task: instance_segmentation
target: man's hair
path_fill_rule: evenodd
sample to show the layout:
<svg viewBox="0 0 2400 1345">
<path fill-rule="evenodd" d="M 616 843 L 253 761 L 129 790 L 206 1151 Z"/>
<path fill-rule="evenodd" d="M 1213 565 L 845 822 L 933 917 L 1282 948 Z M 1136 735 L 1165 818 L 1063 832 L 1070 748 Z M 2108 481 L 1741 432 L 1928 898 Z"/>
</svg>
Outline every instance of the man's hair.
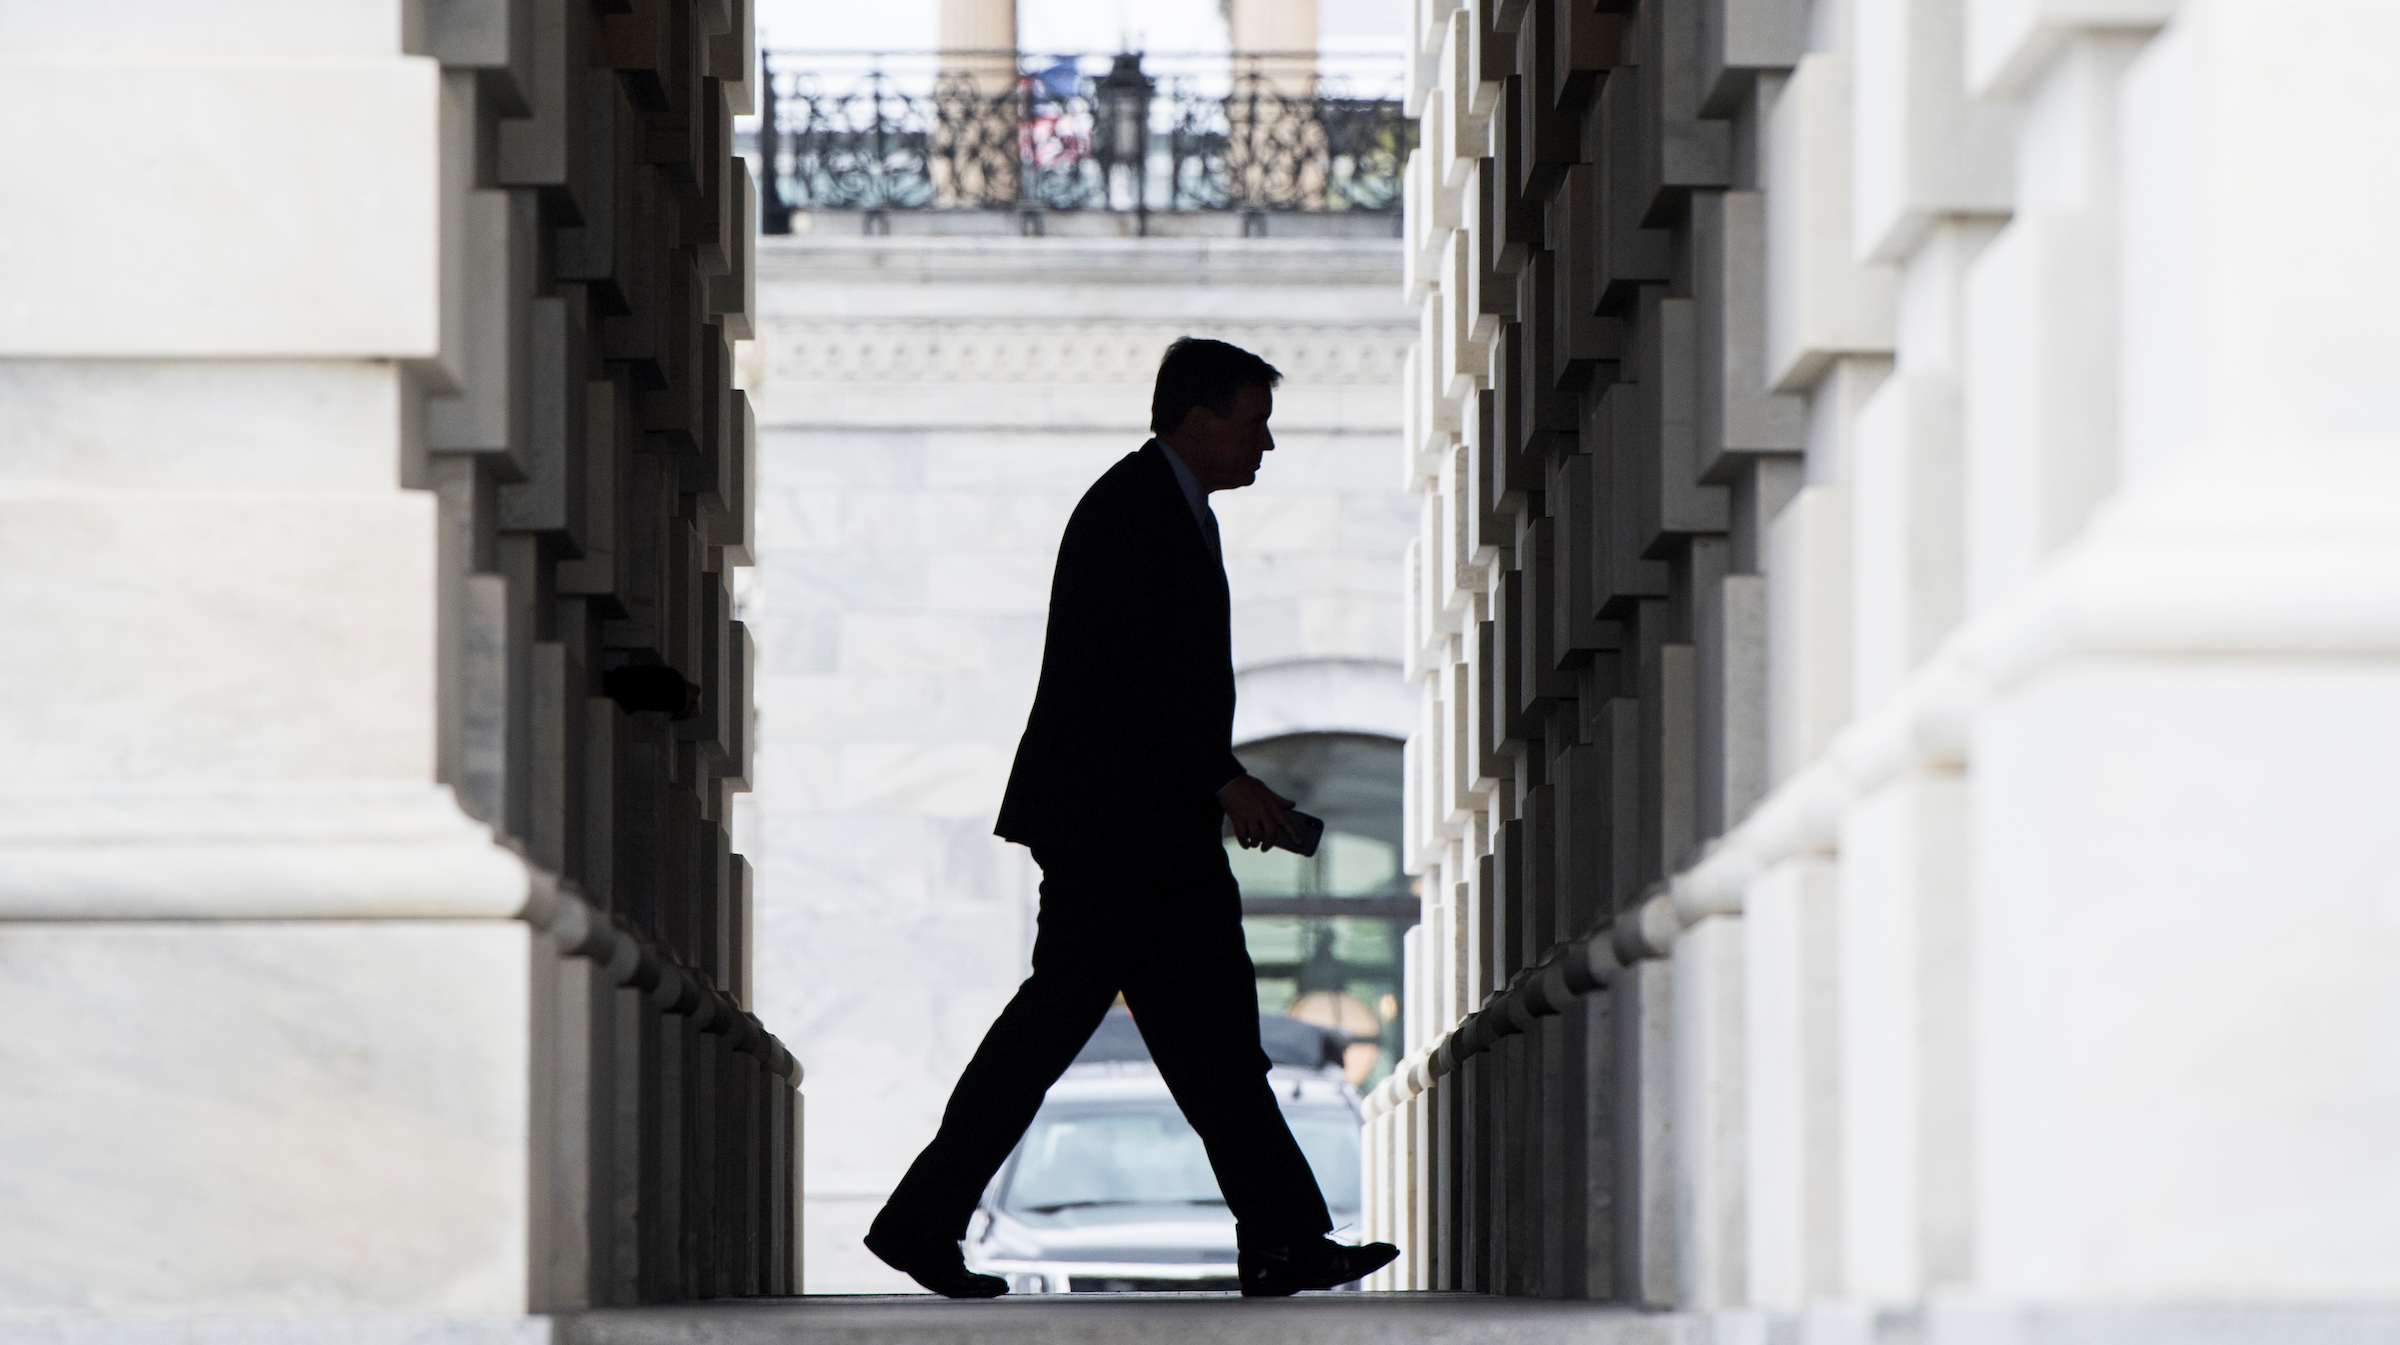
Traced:
<svg viewBox="0 0 2400 1345">
<path fill-rule="evenodd" d="M 1206 406 L 1218 416 L 1230 415 L 1237 390 L 1248 385 L 1271 390 L 1280 383 L 1281 373 L 1258 356 L 1225 342 L 1186 336 L 1171 343 L 1162 359 L 1155 383 L 1150 426 L 1154 435 L 1175 431 L 1194 406 Z"/>
</svg>

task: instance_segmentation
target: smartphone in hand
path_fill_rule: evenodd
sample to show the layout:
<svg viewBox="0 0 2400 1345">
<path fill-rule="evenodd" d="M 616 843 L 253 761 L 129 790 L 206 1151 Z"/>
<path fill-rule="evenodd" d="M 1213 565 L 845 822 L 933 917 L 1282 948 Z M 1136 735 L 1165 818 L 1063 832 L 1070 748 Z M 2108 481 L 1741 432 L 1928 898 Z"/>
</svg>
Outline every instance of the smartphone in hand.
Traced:
<svg viewBox="0 0 2400 1345">
<path fill-rule="evenodd" d="M 1287 812 L 1288 834 L 1271 837 L 1263 848 L 1281 848 L 1306 857 L 1313 857 L 1319 848 L 1325 825 L 1321 819 L 1294 808 Z"/>
</svg>

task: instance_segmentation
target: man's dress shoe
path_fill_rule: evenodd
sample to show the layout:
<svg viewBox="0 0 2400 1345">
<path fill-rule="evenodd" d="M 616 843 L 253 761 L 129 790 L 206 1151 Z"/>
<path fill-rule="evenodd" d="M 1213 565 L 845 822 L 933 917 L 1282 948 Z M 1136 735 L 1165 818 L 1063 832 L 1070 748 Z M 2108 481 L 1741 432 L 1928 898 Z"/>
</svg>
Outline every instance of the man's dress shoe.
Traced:
<svg viewBox="0 0 2400 1345">
<path fill-rule="evenodd" d="M 873 1227 L 864 1240 L 865 1246 L 886 1264 L 908 1276 L 929 1291 L 951 1298 L 992 1298 L 1007 1293 L 1007 1281 L 995 1276 L 973 1273 L 966 1268 L 957 1241 L 940 1237 Z"/>
<path fill-rule="evenodd" d="M 1395 1245 L 1379 1242 L 1352 1247 L 1321 1238 L 1281 1246 L 1240 1251 L 1237 1264 L 1241 1294 L 1246 1297 L 1288 1296 L 1299 1291 L 1327 1289 L 1353 1282 L 1393 1261 L 1399 1253 Z"/>
</svg>

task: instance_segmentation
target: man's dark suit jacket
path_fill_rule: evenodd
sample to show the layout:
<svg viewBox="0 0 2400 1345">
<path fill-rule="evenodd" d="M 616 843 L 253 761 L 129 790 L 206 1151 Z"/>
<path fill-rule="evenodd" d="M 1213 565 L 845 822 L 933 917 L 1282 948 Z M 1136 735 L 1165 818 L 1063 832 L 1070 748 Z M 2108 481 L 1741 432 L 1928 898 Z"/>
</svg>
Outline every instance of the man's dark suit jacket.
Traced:
<svg viewBox="0 0 2400 1345">
<path fill-rule="evenodd" d="M 1230 653 L 1229 596 L 1221 560 L 1187 503 L 1161 444 L 1154 439 L 1113 466 L 1087 491 L 1066 526 L 1054 575 L 1038 692 L 1015 761 L 995 830 L 1001 837 L 1040 849 L 1122 841 L 1140 844 L 1197 834 L 1214 838 L 1221 812 L 1214 793 L 1244 770 L 1229 748 L 1236 695 Z"/>
</svg>

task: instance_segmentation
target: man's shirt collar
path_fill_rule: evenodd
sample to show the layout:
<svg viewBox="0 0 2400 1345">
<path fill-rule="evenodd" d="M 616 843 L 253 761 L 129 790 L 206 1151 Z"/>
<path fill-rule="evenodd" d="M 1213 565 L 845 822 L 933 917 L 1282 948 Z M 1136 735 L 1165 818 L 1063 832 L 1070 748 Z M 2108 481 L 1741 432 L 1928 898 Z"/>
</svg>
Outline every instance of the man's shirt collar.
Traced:
<svg viewBox="0 0 2400 1345">
<path fill-rule="evenodd" d="M 1172 448 L 1163 440 L 1157 440 L 1196 519 L 1206 531 L 1208 509 L 1205 496 L 1195 476 Z"/>
</svg>

